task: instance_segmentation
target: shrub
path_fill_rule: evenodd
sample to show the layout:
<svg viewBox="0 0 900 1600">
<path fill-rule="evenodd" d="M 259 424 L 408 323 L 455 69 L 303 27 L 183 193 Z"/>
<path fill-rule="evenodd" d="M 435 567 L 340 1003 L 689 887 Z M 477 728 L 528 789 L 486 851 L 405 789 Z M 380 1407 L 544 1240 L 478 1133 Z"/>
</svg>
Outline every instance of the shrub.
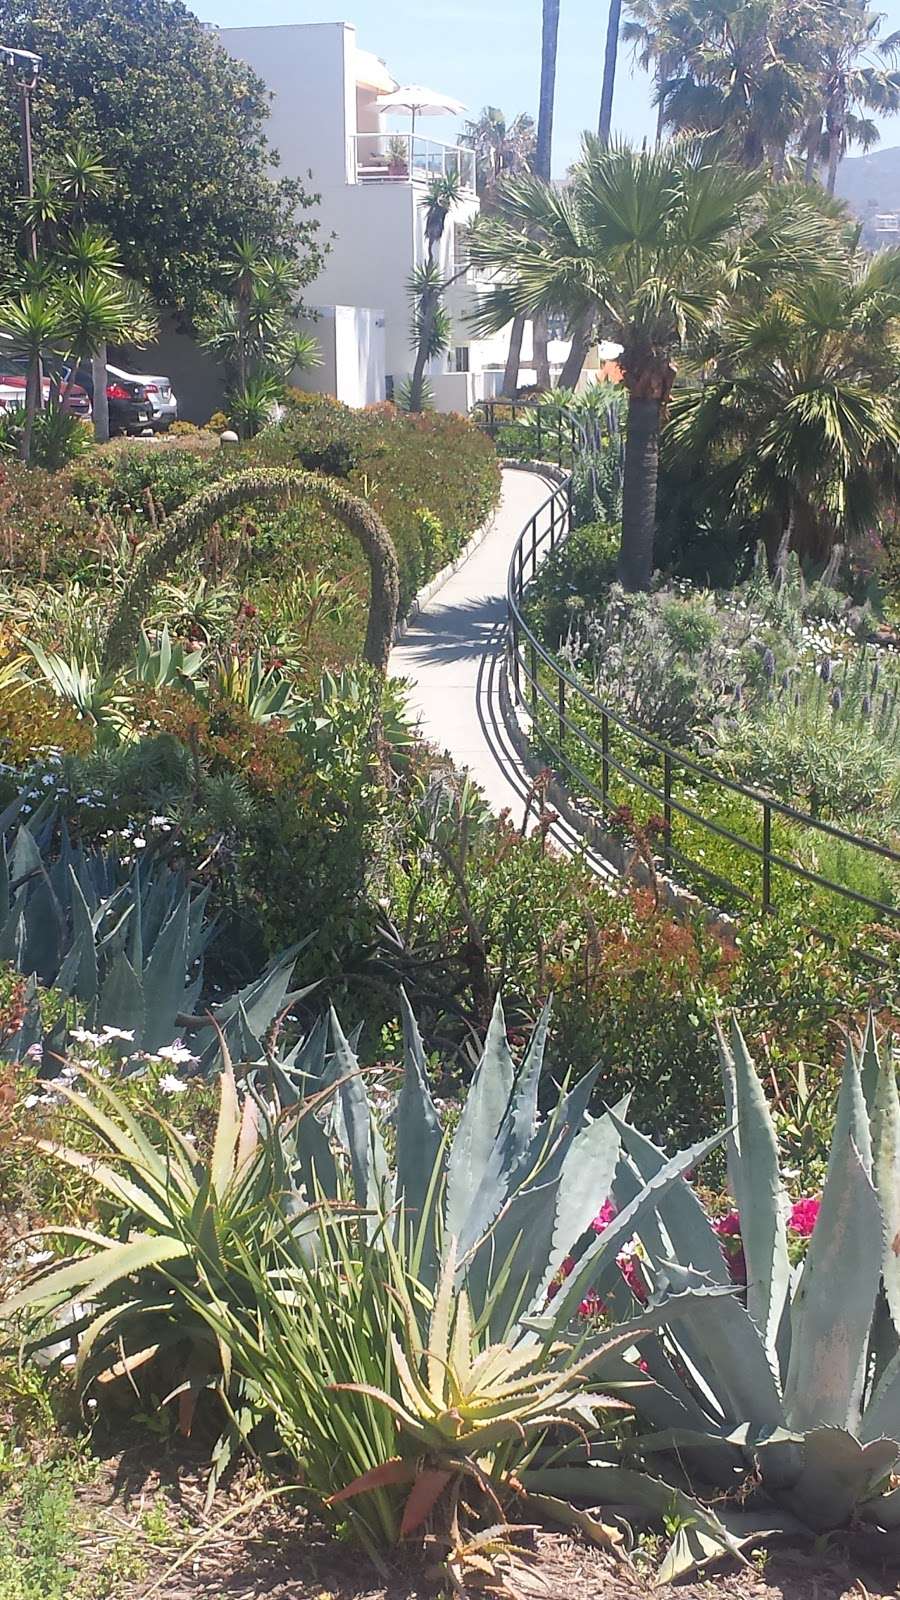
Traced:
<svg viewBox="0 0 900 1600">
<path fill-rule="evenodd" d="M 619 542 L 618 529 L 606 523 L 597 522 L 578 527 L 560 547 L 542 562 L 535 581 L 529 585 L 527 593 L 527 614 L 530 624 L 549 647 L 555 649 L 566 640 L 571 626 L 581 613 L 590 611 L 604 604 L 615 581 Z"/>
</svg>

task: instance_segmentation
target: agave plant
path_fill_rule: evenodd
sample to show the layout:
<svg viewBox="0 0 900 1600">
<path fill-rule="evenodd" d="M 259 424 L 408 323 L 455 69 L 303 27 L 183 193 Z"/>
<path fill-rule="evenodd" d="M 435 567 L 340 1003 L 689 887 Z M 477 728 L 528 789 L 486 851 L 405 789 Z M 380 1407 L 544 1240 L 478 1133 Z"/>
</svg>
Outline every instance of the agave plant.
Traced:
<svg viewBox="0 0 900 1600">
<path fill-rule="evenodd" d="M 164 622 L 157 644 L 153 644 L 143 628 L 139 638 L 133 670 L 134 680 L 157 690 L 173 684 L 190 688 L 195 684 L 204 664 L 204 652 L 200 649 L 188 650 L 180 643 L 173 644 L 166 624 Z"/>
<path fill-rule="evenodd" d="M 202 1071 L 212 1072 L 220 1063 L 219 1041 L 206 1007 L 197 1015 L 204 982 L 203 958 L 216 927 L 206 916 L 209 889 L 194 892 L 184 875 L 149 857 L 126 868 L 114 854 L 73 845 L 65 825 L 57 830 L 55 801 L 50 797 L 23 823 L 24 801 L 21 796 L 0 815 L 0 959 L 78 1003 L 88 1028 L 114 1027 L 126 1036 L 130 1050 L 153 1052 L 187 1032 L 197 1035 Z M 302 941 L 274 958 L 259 977 L 212 1007 L 213 1016 L 227 1043 L 244 1059 L 257 1060 L 263 1056 L 263 1037 L 274 1020 L 309 991 L 288 992 Z M 30 1005 L 23 1025 L 5 1049 L 18 1057 L 41 1040 L 39 1007 Z M 54 1058 L 65 1049 L 65 1017 L 46 1044 Z"/>
<path fill-rule="evenodd" d="M 752 1471 L 766 1497 L 781 1509 L 768 1513 L 768 1528 L 831 1530 L 858 1518 L 886 1530 L 900 1525 L 900 1302 L 900 1101 L 890 1051 L 879 1049 L 871 1021 L 860 1050 L 848 1046 L 827 1173 L 817 1221 L 805 1259 L 797 1270 L 789 1260 L 786 1221 L 790 1207 L 779 1163 L 776 1133 L 764 1093 L 738 1027 L 719 1039 L 730 1130 L 727 1144 L 729 1182 L 738 1212 L 747 1269 L 747 1293 L 728 1292 L 730 1272 L 713 1225 L 690 1185 L 680 1176 L 635 1223 L 652 1316 L 661 1331 L 640 1345 L 647 1371 L 640 1376 L 617 1356 L 599 1366 L 604 1384 L 622 1380 L 623 1390 L 655 1431 L 639 1440 L 642 1452 L 663 1456 L 674 1451 L 701 1466 L 704 1476 L 735 1489 Z M 625 1209 L 667 1168 L 663 1153 L 613 1112 L 623 1151 L 611 1193 Z M 622 1278 L 608 1268 L 595 1276 L 594 1287 L 613 1314 L 633 1314 L 637 1304 Z M 577 1475 L 582 1493 L 597 1492 L 588 1467 Z M 748 1518 L 732 1510 L 724 1519 L 738 1532 Z"/>
</svg>

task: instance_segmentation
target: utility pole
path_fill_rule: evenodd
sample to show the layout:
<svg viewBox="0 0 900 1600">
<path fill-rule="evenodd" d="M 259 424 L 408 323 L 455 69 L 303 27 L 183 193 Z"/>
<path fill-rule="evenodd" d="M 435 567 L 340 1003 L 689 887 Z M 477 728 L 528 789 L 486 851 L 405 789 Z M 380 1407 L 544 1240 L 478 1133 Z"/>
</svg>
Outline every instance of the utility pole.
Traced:
<svg viewBox="0 0 900 1600">
<path fill-rule="evenodd" d="M 24 191 L 27 199 L 32 200 L 34 192 L 33 163 L 31 124 L 32 96 L 41 68 L 41 57 L 31 52 L 0 45 L 0 60 L 10 69 L 19 90 L 20 133 Z M 26 229 L 28 253 L 32 261 L 37 261 L 37 238 L 33 218 Z"/>
</svg>

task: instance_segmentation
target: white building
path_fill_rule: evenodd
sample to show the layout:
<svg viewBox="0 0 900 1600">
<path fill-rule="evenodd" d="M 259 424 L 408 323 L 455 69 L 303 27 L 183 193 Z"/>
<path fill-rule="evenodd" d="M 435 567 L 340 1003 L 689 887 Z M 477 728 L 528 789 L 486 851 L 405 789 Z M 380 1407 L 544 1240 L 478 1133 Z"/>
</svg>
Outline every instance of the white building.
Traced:
<svg viewBox="0 0 900 1600">
<path fill-rule="evenodd" d="M 303 376 L 304 387 L 325 389 L 351 404 L 371 403 L 391 394 L 413 369 L 408 284 L 413 270 L 426 260 L 423 199 L 433 177 L 455 169 L 464 193 L 448 218 L 440 248 L 440 272 L 448 279 L 465 264 L 464 230 L 478 212 L 473 151 L 427 138 L 421 119 L 412 132 L 411 119 L 391 112 L 392 132 L 377 104 L 378 97 L 398 86 L 382 61 L 358 47 L 355 27 L 345 22 L 223 29 L 219 38 L 232 55 L 250 65 L 273 91 L 268 138 L 281 157 L 279 173 L 299 178 L 320 197 L 321 240 L 332 242 L 322 272 L 306 292 L 307 302 L 320 313 L 313 327 L 323 353 L 323 368 Z M 428 376 L 438 409 L 466 411 L 475 400 L 500 392 L 507 345 L 506 335 L 493 340 L 474 340 L 463 318 L 472 307 L 477 275 L 469 268 L 447 292 L 446 303 L 454 328 L 448 355 L 436 359 Z"/>
</svg>

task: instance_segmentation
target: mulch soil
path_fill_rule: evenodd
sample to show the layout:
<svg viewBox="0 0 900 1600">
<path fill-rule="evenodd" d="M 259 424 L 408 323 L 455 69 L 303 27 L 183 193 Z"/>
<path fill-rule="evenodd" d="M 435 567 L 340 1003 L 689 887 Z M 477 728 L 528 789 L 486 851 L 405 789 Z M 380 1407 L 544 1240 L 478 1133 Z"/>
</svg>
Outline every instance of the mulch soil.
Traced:
<svg viewBox="0 0 900 1600">
<path fill-rule="evenodd" d="M 205 1474 L 199 1459 L 147 1439 L 110 1457 L 84 1495 L 86 1518 L 102 1545 L 105 1529 L 134 1530 L 142 1554 L 145 1575 L 123 1594 L 122 1600 L 341 1600 L 431 1600 L 447 1592 L 429 1571 L 420 1551 L 392 1562 L 389 1571 L 379 1574 L 364 1554 L 330 1537 L 294 1503 L 261 1502 L 258 1485 L 238 1477 L 227 1491 L 220 1491 L 209 1515 L 204 1515 Z M 535 1534 L 532 1556 L 513 1581 L 522 1600 L 739 1600 L 861 1600 L 900 1596 L 900 1567 L 867 1564 L 864 1554 L 835 1544 L 822 1548 L 772 1550 L 746 1568 L 720 1566 L 676 1587 L 654 1587 L 652 1559 L 640 1558 L 637 1568 L 625 1567 L 580 1539 L 547 1531 Z M 170 1545 L 140 1538 L 142 1515 L 163 1498 L 180 1533 Z"/>
</svg>

